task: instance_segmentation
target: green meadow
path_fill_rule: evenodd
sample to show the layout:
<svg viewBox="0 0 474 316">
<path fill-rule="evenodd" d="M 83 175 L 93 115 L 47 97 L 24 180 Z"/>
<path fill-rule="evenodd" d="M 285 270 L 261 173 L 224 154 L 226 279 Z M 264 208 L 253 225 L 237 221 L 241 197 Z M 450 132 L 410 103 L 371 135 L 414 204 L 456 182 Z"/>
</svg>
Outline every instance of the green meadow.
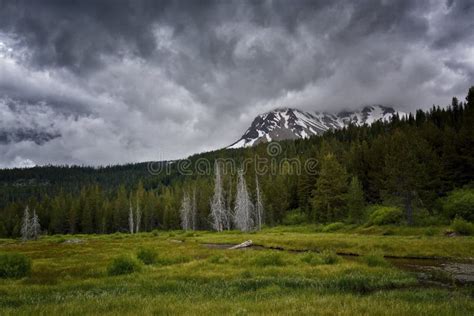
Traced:
<svg viewBox="0 0 474 316">
<path fill-rule="evenodd" d="M 37 241 L 23 242 L 11 239 L 0 239 L 0 253 L 20 253 L 31 259 L 32 269 L 25 277 L 0 279 L 0 315 L 82 315 L 86 314 L 107 315 L 127 314 L 132 315 L 250 315 L 257 314 L 288 315 L 470 315 L 474 313 L 473 286 L 449 281 L 442 284 L 423 282 L 416 273 L 397 268 L 386 257 L 440 258 L 465 261 L 473 260 L 474 254 L 474 237 L 448 237 L 442 235 L 443 228 L 416 228 L 378 227 L 366 228 L 346 227 L 335 232 L 322 232 L 319 226 L 275 227 L 250 234 L 232 231 L 221 233 L 208 232 L 156 231 L 151 233 L 98 235 L 60 235 L 44 237 Z M 229 250 L 225 244 L 231 245 L 250 240 L 262 247 L 237 250 Z"/>
</svg>

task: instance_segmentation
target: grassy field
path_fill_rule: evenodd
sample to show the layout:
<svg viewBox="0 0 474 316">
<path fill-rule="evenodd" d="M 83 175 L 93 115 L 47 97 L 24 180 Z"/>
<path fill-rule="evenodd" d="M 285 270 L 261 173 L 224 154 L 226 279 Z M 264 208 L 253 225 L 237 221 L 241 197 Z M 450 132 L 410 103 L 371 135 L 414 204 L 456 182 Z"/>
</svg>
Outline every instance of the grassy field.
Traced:
<svg viewBox="0 0 474 316">
<path fill-rule="evenodd" d="M 0 314 L 69 315 L 98 314 L 104 315 L 131 314 L 175 315 L 180 314 L 242 315 L 261 314 L 300 314 L 336 315 L 340 314 L 399 315 L 470 315 L 474 314 L 473 291 L 471 286 L 454 288 L 430 287 L 421 284 L 413 274 L 395 268 L 382 259 L 367 260 L 375 251 L 378 255 L 399 256 L 459 258 L 466 259 L 474 257 L 474 237 L 445 238 L 440 231 L 429 237 L 415 229 L 411 231 L 392 228 L 373 229 L 366 232 L 349 228 L 340 232 L 320 233 L 316 227 L 279 227 L 252 234 L 196 232 L 192 233 L 174 232 L 143 233 L 131 236 L 123 234 L 103 235 L 49 236 L 37 241 L 23 243 L 13 240 L 0 240 L 0 252 L 15 252 L 25 254 L 34 261 L 30 276 L 20 279 L 0 279 Z M 134 257 L 140 248 L 150 249 L 157 253 L 156 262 L 150 265 L 141 264 L 141 270 L 128 275 L 110 276 L 106 270 L 114 258 L 123 255 Z M 312 252 L 300 252 L 269 250 L 230 250 L 205 247 L 204 243 L 238 243 L 250 239 L 260 245 L 290 249 L 307 250 Z M 360 261 L 334 255 L 338 252 L 363 255 Z M 72 238 L 81 239 L 81 243 L 65 243 Z M 391 229 L 392 233 L 387 236 L 386 229 Z"/>
</svg>

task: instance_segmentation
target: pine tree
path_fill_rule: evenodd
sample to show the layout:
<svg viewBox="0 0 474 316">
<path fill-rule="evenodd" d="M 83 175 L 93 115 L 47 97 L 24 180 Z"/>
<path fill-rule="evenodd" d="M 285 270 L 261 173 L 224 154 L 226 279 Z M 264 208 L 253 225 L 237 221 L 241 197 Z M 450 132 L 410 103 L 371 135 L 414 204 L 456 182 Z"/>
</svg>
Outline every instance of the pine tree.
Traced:
<svg viewBox="0 0 474 316">
<path fill-rule="evenodd" d="M 30 237 L 31 227 L 30 219 L 29 208 L 27 205 L 24 210 L 23 219 L 22 217 L 21 234 L 22 240 L 25 241 L 29 240 Z"/>
<path fill-rule="evenodd" d="M 394 203 L 401 203 L 405 209 L 406 215 L 406 220 L 410 226 L 414 223 L 414 212 L 415 202 L 419 201 L 424 193 L 423 191 L 431 191 L 432 187 L 432 181 L 436 181 L 436 167 L 431 170 L 428 168 L 436 158 L 431 151 L 427 143 L 411 130 L 405 132 L 397 131 L 389 138 L 388 142 L 382 174 L 384 178 L 384 188 L 383 192 L 386 198 L 391 198 Z"/>
<path fill-rule="evenodd" d="M 356 222 L 360 223 L 363 219 L 363 213 L 365 205 L 364 193 L 360 182 L 355 175 L 351 180 L 348 191 L 347 198 L 347 205 L 349 212 L 349 220 L 352 222 Z"/>
<path fill-rule="evenodd" d="M 39 218 L 35 210 L 34 209 L 33 214 L 31 221 L 31 238 L 35 240 L 37 240 L 39 236 L 41 230 Z"/>
<path fill-rule="evenodd" d="M 118 188 L 116 197 L 113 203 L 112 222 L 112 231 L 116 232 L 117 231 L 130 231 L 129 226 L 127 229 L 128 220 L 127 216 L 129 212 L 129 201 L 127 197 L 127 192 L 124 185 L 122 185 Z"/>
<path fill-rule="evenodd" d="M 242 231 L 249 231 L 254 229 L 254 222 L 252 217 L 254 208 L 249 196 L 247 187 L 246 182 L 243 175 L 243 171 L 239 169 L 238 176 L 237 191 L 235 203 L 234 220 L 234 224 L 236 228 Z"/>
<path fill-rule="evenodd" d="M 322 158 L 320 175 L 317 181 L 315 190 L 313 194 L 312 204 L 316 219 L 320 222 L 330 222 L 339 220 L 345 217 L 344 211 L 346 206 L 347 180 L 347 174 L 345 170 L 332 154 L 327 154 Z"/>
</svg>

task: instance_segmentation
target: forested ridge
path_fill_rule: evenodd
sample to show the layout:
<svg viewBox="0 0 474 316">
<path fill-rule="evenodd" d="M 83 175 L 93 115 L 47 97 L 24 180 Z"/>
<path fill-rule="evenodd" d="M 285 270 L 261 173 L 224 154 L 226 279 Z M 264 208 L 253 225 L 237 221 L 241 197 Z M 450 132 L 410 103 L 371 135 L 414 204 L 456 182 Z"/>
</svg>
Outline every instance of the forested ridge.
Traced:
<svg viewBox="0 0 474 316">
<path fill-rule="evenodd" d="M 445 202 L 450 199 L 472 199 L 474 172 L 474 86 L 463 102 L 453 98 L 451 104 L 445 107 L 434 106 L 428 111 L 419 111 L 404 118 L 395 116 L 391 122 L 377 122 L 369 126 L 352 126 L 307 139 L 279 142 L 281 150 L 276 156 L 269 152 L 266 144 L 240 149 L 225 149 L 189 156 L 189 174 L 183 174 L 179 162 L 163 162 L 151 164 L 156 168 L 161 165 L 162 173 L 150 172 L 150 164 L 144 163 L 105 167 L 55 166 L 0 170 L 0 237 L 16 237 L 20 235 L 21 218 L 25 207 L 36 210 L 44 233 L 53 234 L 78 233 L 110 233 L 128 231 L 129 210 L 132 206 L 141 210 L 141 230 L 148 231 L 155 229 L 175 229 L 180 227 L 180 209 L 184 195 L 193 196 L 196 212 L 196 229 L 211 229 L 210 205 L 214 192 L 214 161 L 218 159 L 233 160 L 237 167 L 247 160 L 245 177 L 251 196 L 255 201 L 255 184 L 258 175 L 264 208 L 264 224 L 269 225 L 299 223 L 364 222 L 383 223 L 388 214 L 393 217 L 392 223 L 415 225 L 448 222 L 457 216 L 473 222 L 474 216 L 471 210 L 449 208 Z M 230 209 L 234 203 L 237 180 L 237 168 L 232 168 L 222 175 L 224 201 Z M 297 160 L 302 165 L 309 159 L 317 159 L 317 173 L 299 172 L 294 163 L 281 163 L 287 159 Z M 269 172 L 257 175 L 255 157 L 265 158 Z M 196 172 L 195 165 L 211 169 L 206 172 Z M 278 172 L 270 172 L 278 166 Z M 200 160 L 209 162 L 199 165 Z"/>
</svg>

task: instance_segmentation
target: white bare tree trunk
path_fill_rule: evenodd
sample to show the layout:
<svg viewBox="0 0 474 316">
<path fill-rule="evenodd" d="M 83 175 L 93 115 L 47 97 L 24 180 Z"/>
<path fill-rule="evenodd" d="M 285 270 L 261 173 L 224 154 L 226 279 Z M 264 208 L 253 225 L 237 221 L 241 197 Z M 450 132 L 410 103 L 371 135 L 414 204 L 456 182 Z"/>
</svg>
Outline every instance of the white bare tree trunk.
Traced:
<svg viewBox="0 0 474 316">
<path fill-rule="evenodd" d="M 181 222 L 181 226 L 183 230 L 187 230 L 192 229 L 192 207 L 190 199 L 188 194 L 185 192 L 183 196 L 183 199 L 181 205 L 180 212 Z"/>
<path fill-rule="evenodd" d="M 22 220 L 21 232 L 21 236 L 23 241 L 27 241 L 30 237 L 31 227 L 29 211 L 29 207 L 27 206 L 26 205 L 24 212 Z"/>
<path fill-rule="evenodd" d="M 194 186 L 193 191 L 192 203 L 191 212 L 191 219 L 192 223 L 191 224 L 191 228 L 192 230 L 196 230 L 197 226 L 197 214 L 196 195 L 196 189 Z"/>
<path fill-rule="evenodd" d="M 37 240 L 39 236 L 41 229 L 41 228 L 38 215 L 37 216 L 36 210 L 34 210 L 31 222 L 31 238 L 34 238 L 32 239 Z"/>
<path fill-rule="evenodd" d="M 135 233 L 138 233 L 140 229 L 141 219 L 141 210 L 140 208 L 138 196 L 137 195 L 136 210 L 136 214 L 135 229 Z"/>
<path fill-rule="evenodd" d="M 252 215 L 254 211 L 254 207 L 251 201 L 249 196 L 247 187 L 246 182 L 243 175 L 243 171 L 239 169 L 238 176 L 237 193 L 235 203 L 234 220 L 234 224 L 236 228 L 242 231 L 251 231 L 254 227 L 254 221 Z"/>
<path fill-rule="evenodd" d="M 232 213 L 232 179 L 230 176 L 229 183 L 229 189 L 228 189 L 226 205 L 227 215 L 226 217 L 227 221 L 226 226 L 227 224 L 227 230 L 230 230 L 232 227 L 233 214 Z"/>
<path fill-rule="evenodd" d="M 261 195 L 261 192 L 258 179 L 258 176 L 256 176 L 256 196 L 255 215 L 256 221 L 255 225 L 257 230 L 261 230 L 263 222 L 264 207 Z"/>
<path fill-rule="evenodd" d="M 214 194 L 213 198 L 211 202 L 211 220 L 213 228 L 217 231 L 223 231 L 224 229 L 228 229 L 229 218 L 229 211 L 226 209 L 222 186 L 222 180 L 219 165 L 216 160 L 215 165 L 215 183 Z"/>
<path fill-rule="evenodd" d="M 130 199 L 129 214 L 129 219 L 128 217 L 129 223 L 129 230 L 132 235 L 134 232 L 134 222 L 133 209 L 131 200 Z"/>
</svg>

